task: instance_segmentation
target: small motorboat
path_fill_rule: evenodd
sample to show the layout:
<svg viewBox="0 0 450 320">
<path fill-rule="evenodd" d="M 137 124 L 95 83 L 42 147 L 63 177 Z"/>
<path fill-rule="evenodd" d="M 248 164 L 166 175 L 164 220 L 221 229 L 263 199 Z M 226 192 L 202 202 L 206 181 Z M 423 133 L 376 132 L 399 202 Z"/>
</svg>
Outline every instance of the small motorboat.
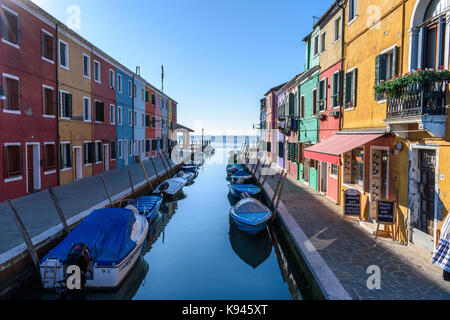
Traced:
<svg viewBox="0 0 450 320">
<path fill-rule="evenodd" d="M 181 168 L 182 170 L 186 172 L 190 172 L 195 174 L 198 170 L 198 166 L 196 165 L 183 165 Z"/>
<path fill-rule="evenodd" d="M 182 178 L 186 179 L 187 183 L 191 182 L 192 181 L 196 178 L 197 174 L 196 173 L 181 171 L 178 172 L 178 173 L 173 176 L 175 177 Z"/>
<path fill-rule="evenodd" d="M 272 216 L 271 210 L 259 201 L 253 198 L 246 198 L 239 201 L 236 206 L 232 207 L 230 211 L 230 215 L 239 230 L 244 231 L 250 234 L 255 235 L 266 228 L 267 223 Z"/>
<path fill-rule="evenodd" d="M 176 177 L 163 181 L 153 192 L 154 194 L 166 196 L 166 197 L 175 195 L 180 192 L 187 182 L 185 178 Z"/>
<path fill-rule="evenodd" d="M 110 208 L 95 210 L 79 223 L 77 227 L 41 260 L 40 271 L 42 285 L 44 289 L 63 290 L 67 288 L 67 279 L 74 272 L 66 269 L 70 266 L 79 266 L 81 273 L 81 288 L 110 289 L 119 287 L 139 259 L 142 246 L 147 235 L 149 224 L 145 216 L 138 214 L 136 208 L 131 209 L 117 208 Z"/>
<path fill-rule="evenodd" d="M 248 184 L 250 183 L 252 179 L 252 175 L 248 173 L 243 170 L 238 170 L 231 176 L 231 180 L 232 184 Z"/>
<path fill-rule="evenodd" d="M 145 215 L 149 222 L 153 221 L 157 215 L 163 199 L 160 195 L 151 195 L 149 196 L 145 196 L 137 198 L 132 201 L 132 205 L 137 209 L 139 213 Z"/>
<path fill-rule="evenodd" d="M 236 172 L 236 171 L 240 170 L 244 170 L 244 166 L 243 164 L 235 163 L 230 163 L 232 164 L 228 164 L 226 168 L 227 174 L 229 176 L 230 176 Z"/>
<path fill-rule="evenodd" d="M 255 197 L 260 193 L 261 189 L 258 187 L 254 185 L 245 184 L 239 185 L 241 184 L 229 184 L 229 187 L 230 193 L 234 195 L 235 197 L 240 199 L 248 197 Z"/>
</svg>

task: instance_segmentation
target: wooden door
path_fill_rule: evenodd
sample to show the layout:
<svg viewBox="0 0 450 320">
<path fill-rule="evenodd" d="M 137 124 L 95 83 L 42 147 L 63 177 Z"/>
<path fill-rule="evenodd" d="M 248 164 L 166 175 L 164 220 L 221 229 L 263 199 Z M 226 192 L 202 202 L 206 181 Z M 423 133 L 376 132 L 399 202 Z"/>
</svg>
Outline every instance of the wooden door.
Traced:
<svg viewBox="0 0 450 320">
<path fill-rule="evenodd" d="M 421 150 L 420 153 L 420 209 L 419 224 L 420 230 L 430 235 L 434 236 L 434 224 L 435 202 L 435 166 L 436 152 L 433 150 Z"/>
</svg>

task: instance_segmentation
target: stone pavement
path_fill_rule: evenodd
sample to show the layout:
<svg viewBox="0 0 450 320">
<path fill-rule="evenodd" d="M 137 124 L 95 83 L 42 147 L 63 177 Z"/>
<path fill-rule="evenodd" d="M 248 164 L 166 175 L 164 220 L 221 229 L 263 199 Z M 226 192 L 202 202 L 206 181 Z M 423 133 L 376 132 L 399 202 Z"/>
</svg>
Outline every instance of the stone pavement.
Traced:
<svg viewBox="0 0 450 320">
<path fill-rule="evenodd" d="M 130 169 L 132 178 L 134 186 L 146 180 L 141 164 L 137 163 L 124 168 L 108 171 L 104 173 L 54 188 L 55 193 L 62 208 L 65 218 L 69 219 L 81 212 L 90 208 L 108 199 L 102 180 L 104 178 L 112 197 L 130 188 L 128 173 Z M 16 199 L 12 201 L 27 230 L 32 238 L 60 224 L 61 222 L 54 205 L 47 190 Z M 6 201 L 0 204 L 0 256 L 7 251 L 19 245 L 23 244 L 23 239 L 15 224 L 10 212 L 9 206 Z M 148 174 L 150 178 L 156 174 L 150 159 L 143 162 Z M 164 166 L 159 157 L 154 159 L 159 175 L 165 171 Z"/>
<path fill-rule="evenodd" d="M 431 255 L 414 245 L 405 246 L 386 238 L 379 238 L 375 240 L 374 236 L 359 226 L 357 220 L 342 215 L 342 208 L 333 203 L 329 199 L 298 181 L 289 178 L 285 184 L 283 194 L 281 199 L 284 205 L 344 288 L 353 299 L 443 299 L 450 300 L 450 282 L 442 281 L 442 270 L 431 264 Z M 371 274 L 366 273 L 367 268 L 372 265 L 380 266 L 381 272 L 381 290 L 368 290 L 366 283 Z M 275 190 L 279 178 L 279 174 L 268 177 L 266 182 Z"/>
</svg>

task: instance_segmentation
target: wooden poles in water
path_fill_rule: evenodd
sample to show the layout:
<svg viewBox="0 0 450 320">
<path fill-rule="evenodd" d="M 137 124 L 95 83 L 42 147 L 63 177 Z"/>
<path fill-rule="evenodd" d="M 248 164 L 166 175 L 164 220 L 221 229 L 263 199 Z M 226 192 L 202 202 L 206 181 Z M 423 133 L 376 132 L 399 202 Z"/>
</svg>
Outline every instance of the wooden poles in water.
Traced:
<svg viewBox="0 0 450 320">
<path fill-rule="evenodd" d="M 102 179 L 106 193 L 107 193 L 110 203 L 111 206 L 113 206 L 113 202 L 112 201 L 111 196 L 107 187 L 107 185 L 105 180 L 102 176 Z"/>
<path fill-rule="evenodd" d="M 58 214 L 60 218 L 64 229 L 66 234 L 70 234 L 70 230 L 68 226 L 61 207 L 57 198 L 52 187 L 53 186 L 48 186 L 48 191 L 52 200 L 54 204 Z"/>
<path fill-rule="evenodd" d="M 148 184 L 151 189 L 153 190 L 153 186 L 148 176 L 147 172 L 143 163 L 140 157 L 139 156 L 139 160 L 145 176 Z"/>
<path fill-rule="evenodd" d="M 136 195 L 133 182 L 132 181 L 131 172 L 132 171 L 128 170 L 128 175 L 131 187 L 133 197 L 136 198 Z"/>
</svg>

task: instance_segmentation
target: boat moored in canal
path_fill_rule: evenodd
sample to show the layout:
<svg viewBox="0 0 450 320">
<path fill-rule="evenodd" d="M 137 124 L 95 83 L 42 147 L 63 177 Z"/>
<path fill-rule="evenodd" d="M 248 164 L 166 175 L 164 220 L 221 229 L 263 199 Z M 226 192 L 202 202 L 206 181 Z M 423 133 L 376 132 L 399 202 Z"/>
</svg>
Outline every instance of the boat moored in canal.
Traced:
<svg viewBox="0 0 450 320">
<path fill-rule="evenodd" d="M 145 215 L 149 222 L 153 221 L 157 215 L 163 199 L 164 198 L 159 195 L 152 195 L 148 196 L 144 196 L 137 198 L 132 201 L 132 205 L 137 209 L 139 213 Z"/>
<path fill-rule="evenodd" d="M 188 184 L 192 182 L 198 175 L 198 171 L 195 173 L 191 172 L 187 172 L 182 170 L 173 176 L 178 178 L 182 178 L 186 179 L 186 180 Z"/>
<path fill-rule="evenodd" d="M 192 165 L 184 165 L 180 168 L 184 171 L 186 172 L 195 173 L 193 174 L 197 173 L 198 169 L 198 166 L 194 164 Z"/>
<path fill-rule="evenodd" d="M 149 225 L 145 216 L 136 213 L 132 210 L 120 208 L 107 208 L 93 211 L 62 241 L 41 260 L 40 268 L 41 282 L 44 289 L 58 290 L 67 288 L 68 273 L 73 274 L 72 266 L 78 266 L 81 272 L 81 288 L 106 289 L 111 289 L 119 287 L 139 259 L 142 245 L 146 237 Z"/>
<path fill-rule="evenodd" d="M 260 188 L 254 185 L 244 184 L 229 184 L 229 189 L 231 194 L 236 197 L 236 198 L 241 199 L 248 197 L 255 197 L 261 192 Z"/>
<path fill-rule="evenodd" d="M 178 177 L 168 179 L 161 183 L 153 192 L 154 194 L 161 195 L 165 197 L 171 197 L 175 195 L 181 191 L 186 184 L 187 183 L 186 179 Z"/>
<path fill-rule="evenodd" d="M 246 184 L 250 183 L 252 179 L 252 175 L 243 170 L 238 170 L 231 176 L 231 180 L 232 184 Z"/>
<path fill-rule="evenodd" d="M 243 164 L 235 163 L 231 163 L 226 166 L 227 175 L 229 176 L 233 175 L 236 171 L 240 170 L 244 170 L 244 166 Z"/>
<path fill-rule="evenodd" d="M 253 198 L 246 198 L 239 201 L 235 206 L 230 209 L 230 215 L 239 230 L 247 232 L 253 235 L 257 234 L 266 228 L 268 222 L 272 216 L 271 210 L 259 201 Z"/>
</svg>

